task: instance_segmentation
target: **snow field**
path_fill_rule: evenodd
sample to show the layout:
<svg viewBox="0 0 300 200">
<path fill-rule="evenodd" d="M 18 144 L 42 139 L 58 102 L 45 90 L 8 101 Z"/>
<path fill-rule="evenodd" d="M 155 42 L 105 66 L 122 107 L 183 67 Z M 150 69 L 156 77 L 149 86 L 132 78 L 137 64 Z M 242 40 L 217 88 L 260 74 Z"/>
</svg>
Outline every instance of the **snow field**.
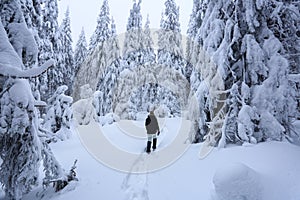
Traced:
<svg viewBox="0 0 300 200">
<path fill-rule="evenodd" d="M 89 154 L 87 150 L 80 141 L 79 134 L 74 134 L 72 138 L 62 143 L 53 144 L 52 148 L 59 162 L 67 169 L 71 166 L 74 160 L 78 158 L 78 164 L 77 173 L 79 178 L 79 182 L 66 187 L 59 195 L 51 193 L 46 195 L 44 199 L 62 199 L 66 200 L 71 199 L 127 199 L 131 200 L 136 199 L 149 199 L 162 200 L 171 199 L 175 200 L 186 199 L 221 200 L 226 194 L 231 195 L 231 200 L 246 199 L 280 200 L 284 199 L 289 200 L 300 200 L 300 162 L 299 157 L 300 151 L 299 147 L 288 143 L 276 142 L 269 142 L 248 146 L 230 146 L 224 149 L 214 149 L 208 156 L 203 159 L 199 159 L 199 154 L 202 144 L 189 146 L 188 150 L 172 164 L 165 168 L 154 172 L 142 173 L 124 173 L 106 166 L 95 160 L 94 156 Z M 114 141 L 112 140 L 122 135 L 115 123 L 111 125 L 103 127 L 110 136 L 110 141 L 115 143 L 115 145 L 121 145 L 122 149 L 139 153 L 146 141 L 136 139 L 136 144 L 132 138 L 126 135 L 121 139 Z M 161 144 L 161 148 L 149 155 L 145 154 L 140 154 L 137 159 L 132 162 L 128 163 L 134 169 L 139 169 L 143 170 L 148 168 L 150 160 L 152 161 L 162 156 L 163 148 L 168 147 Z M 179 124 L 180 118 L 166 120 L 166 126 L 169 131 L 166 131 L 163 141 L 167 142 L 171 137 L 171 127 L 175 127 Z M 42 190 L 41 187 L 28 195 L 24 199 L 32 199 L 35 193 Z M 116 137 L 112 136 L 114 133 Z M 108 155 L 112 157 L 115 155 Z"/>
<path fill-rule="evenodd" d="M 233 200 L 231 199 L 240 200 L 258 200 L 262 199 L 262 187 L 261 183 L 259 179 L 259 175 L 252 169 L 243 164 L 237 163 L 226 166 L 223 166 L 218 169 L 217 170 L 213 178 L 213 182 L 215 187 L 216 196 L 215 200 Z"/>
</svg>

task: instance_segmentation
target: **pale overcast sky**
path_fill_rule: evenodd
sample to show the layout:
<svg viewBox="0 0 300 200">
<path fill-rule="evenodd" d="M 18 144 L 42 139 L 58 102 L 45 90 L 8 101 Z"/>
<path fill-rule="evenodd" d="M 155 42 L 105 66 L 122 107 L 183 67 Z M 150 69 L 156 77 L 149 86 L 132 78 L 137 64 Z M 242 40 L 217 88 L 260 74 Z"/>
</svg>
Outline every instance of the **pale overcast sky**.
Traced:
<svg viewBox="0 0 300 200">
<path fill-rule="evenodd" d="M 82 27 L 84 27 L 88 43 L 91 35 L 95 29 L 97 17 L 98 17 L 103 0 L 58 0 L 59 6 L 59 23 L 61 23 L 62 19 L 67 8 L 69 6 L 70 10 L 71 22 L 72 35 L 74 47 L 76 43 Z M 110 10 L 110 14 L 114 19 L 116 23 L 117 29 L 117 34 L 125 33 L 128 16 L 134 0 L 108 0 Z M 142 4 L 141 6 L 143 18 L 143 27 L 146 20 L 148 13 L 149 15 L 151 28 L 159 28 L 161 14 L 164 9 L 164 4 L 165 0 L 142 0 Z M 190 14 L 191 14 L 193 1 L 191 0 L 175 0 L 178 6 L 180 6 L 180 22 L 181 26 L 182 34 L 186 34 L 186 32 Z"/>
</svg>

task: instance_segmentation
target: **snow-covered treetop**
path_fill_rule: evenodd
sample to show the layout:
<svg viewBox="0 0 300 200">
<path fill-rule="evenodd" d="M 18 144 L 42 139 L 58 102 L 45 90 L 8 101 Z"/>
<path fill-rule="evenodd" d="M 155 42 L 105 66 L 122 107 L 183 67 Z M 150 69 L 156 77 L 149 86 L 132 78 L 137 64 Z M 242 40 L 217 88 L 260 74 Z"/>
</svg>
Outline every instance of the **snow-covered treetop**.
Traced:
<svg viewBox="0 0 300 200">
<path fill-rule="evenodd" d="M 110 30 L 109 27 L 110 22 L 109 11 L 108 1 L 106 0 L 104 0 L 101 9 L 100 14 L 98 18 L 97 25 L 97 29 L 99 36 L 98 36 L 101 42 L 102 41 L 108 38 L 110 35 L 111 34 L 109 30 Z"/>
<path fill-rule="evenodd" d="M 57 0 L 47 0 L 49 1 L 40 0 L 43 2 L 42 7 L 42 23 L 41 27 L 39 31 L 40 40 L 39 45 L 40 45 L 39 58 L 39 64 L 43 63 L 50 58 L 55 58 L 58 50 L 57 40 L 58 24 L 57 17 L 58 19 L 58 9 Z"/>
<path fill-rule="evenodd" d="M 144 44 L 146 48 L 150 48 L 151 50 L 153 47 L 153 43 L 154 45 L 151 35 L 150 24 L 149 15 L 147 15 L 147 20 L 145 24 L 144 33 L 144 43 L 146 44 Z"/>
<path fill-rule="evenodd" d="M 60 33 L 61 37 L 59 38 L 62 43 L 60 44 L 62 45 L 60 48 L 63 54 L 66 63 L 65 64 L 65 65 L 73 66 L 73 55 L 72 42 L 73 42 L 71 34 L 70 19 L 70 15 L 69 8 L 67 8 L 65 15 L 65 17 L 60 27 Z M 64 66 L 66 67 L 68 66 Z"/>
<path fill-rule="evenodd" d="M 133 28 L 137 29 L 141 29 L 142 27 L 142 21 L 141 8 L 140 3 L 141 5 L 141 0 L 137 1 L 139 2 L 137 4 L 135 0 L 134 1 L 133 7 L 130 11 L 130 15 L 128 19 L 127 27 L 127 31 L 131 30 Z"/>
<path fill-rule="evenodd" d="M 160 24 L 160 29 L 158 33 L 158 63 L 166 65 L 171 66 L 177 70 L 182 71 L 180 72 L 184 74 L 185 62 L 183 58 L 182 39 L 180 28 L 179 17 L 179 7 L 177 7 L 174 0 L 166 0 L 165 5 L 165 11 L 162 15 L 161 23 Z"/>
<path fill-rule="evenodd" d="M 207 3 L 205 2 L 208 0 L 194 0 L 193 2 L 193 6 L 192 13 L 191 13 L 188 27 L 187 34 L 190 38 L 194 38 L 197 34 L 199 28 L 200 28 L 202 22 L 203 14 L 205 13 L 203 13 Z"/>
<path fill-rule="evenodd" d="M 148 13 L 147 17 L 144 29 L 146 29 L 144 30 L 150 29 L 150 24 L 149 15 Z"/>
<path fill-rule="evenodd" d="M 117 35 L 116 26 L 113 16 L 111 19 L 111 35 L 114 37 Z"/>
<path fill-rule="evenodd" d="M 100 10 L 100 13 L 97 20 L 97 24 L 96 29 L 91 38 L 89 48 L 90 54 L 98 44 L 100 42 L 102 42 L 106 40 L 111 36 L 110 23 L 109 10 L 108 1 L 106 0 L 104 0 Z"/>
<path fill-rule="evenodd" d="M 81 34 L 80 32 L 79 38 L 76 45 L 76 49 L 82 48 L 85 49 L 87 48 L 87 43 L 85 34 L 84 27 L 82 27 Z"/>
<path fill-rule="evenodd" d="M 60 27 L 66 30 L 64 31 L 67 31 L 66 37 L 67 36 L 70 38 L 66 38 L 71 42 L 72 42 L 72 38 L 69 36 L 71 36 L 70 32 L 71 34 L 70 21 L 70 14 L 69 7 L 68 7 L 65 13 L 65 18 L 63 20 L 62 27 Z"/>
<path fill-rule="evenodd" d="M 179 14 L 179 6 L 178 8 L 174 0 L 166 0 L 165 5 L 164 19 L 162 19 L 161 26 L 162 29 L 169 30 L 173 31 L 180 32 Z"/>
<path fill-rule="evenodd" d="M 123 55 L 126 57 L 131 53 L 143 49 L 143 39 L 142 19 L 141 10 L 140 3 L 141 5 L 141 0 L 139 0 L 139 2 L 134 1 L 132 9 L 130 11 L 130 15 L 128 19 L 127 28 L 124 41 Z M 124 58 L 127 59 L 129 58 Z"/>
<path fill-rule="evenodd" d="M 84 29 L 83 27 L 79 36 L 79 38 L 76 45 L 74 56 L 75 67 L 75 71 L 77 71 L 80 64 L 83 62 L 87 55 L 87 43 L 85 35 Z M 76 72 L 75 73 L 76 75 Z"/>
</svg>

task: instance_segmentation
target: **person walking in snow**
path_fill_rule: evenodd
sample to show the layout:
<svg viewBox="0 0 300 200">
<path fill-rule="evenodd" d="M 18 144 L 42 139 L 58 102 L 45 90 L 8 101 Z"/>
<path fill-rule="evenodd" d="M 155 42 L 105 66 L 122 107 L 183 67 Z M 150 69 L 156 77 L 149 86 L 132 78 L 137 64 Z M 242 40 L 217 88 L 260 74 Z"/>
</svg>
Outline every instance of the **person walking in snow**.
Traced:
<svg viewBox="0 0 300 200">
<path fill-rule="evenodd" d="M 160 133 L 160 131 L 157 119 L 154 113 L 154 109 L 152 109 L 149 114 L 147 118 L 146 117 L 145 125 L 147 133 L 147 139 L 148 137 L 146 152 L 149 154 L 151 151 L 151 147 L 153 141 L 153 144 L 152 149 L 154 150 L 156 149 L 157 141 L 157 137 Z"/>
</svg>

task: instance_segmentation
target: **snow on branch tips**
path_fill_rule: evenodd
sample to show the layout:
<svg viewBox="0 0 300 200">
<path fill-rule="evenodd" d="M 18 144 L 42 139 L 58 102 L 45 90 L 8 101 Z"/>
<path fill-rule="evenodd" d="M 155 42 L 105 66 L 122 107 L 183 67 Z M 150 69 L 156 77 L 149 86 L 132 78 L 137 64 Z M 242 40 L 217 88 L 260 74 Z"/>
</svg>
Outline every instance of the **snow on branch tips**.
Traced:
<svg viewBox="0 0 300 200">
<path fill-rule="evenodd" d="M 1 22 L 0 23 L 0 39 L 1 43 L 0 48 L 0 75 L 5 76 L 16 78 L 33 78 L 38 76 L 44 72 L 50 67 L 54 65 L 54 60 L 51 59 L 46 62 L 41 66 L 40 67 L 36 67 L 26 70 L 22 70 L 25 68 L 19 56 L 14 49 L 9 40 L 3 26 Z"/>
</svg>

